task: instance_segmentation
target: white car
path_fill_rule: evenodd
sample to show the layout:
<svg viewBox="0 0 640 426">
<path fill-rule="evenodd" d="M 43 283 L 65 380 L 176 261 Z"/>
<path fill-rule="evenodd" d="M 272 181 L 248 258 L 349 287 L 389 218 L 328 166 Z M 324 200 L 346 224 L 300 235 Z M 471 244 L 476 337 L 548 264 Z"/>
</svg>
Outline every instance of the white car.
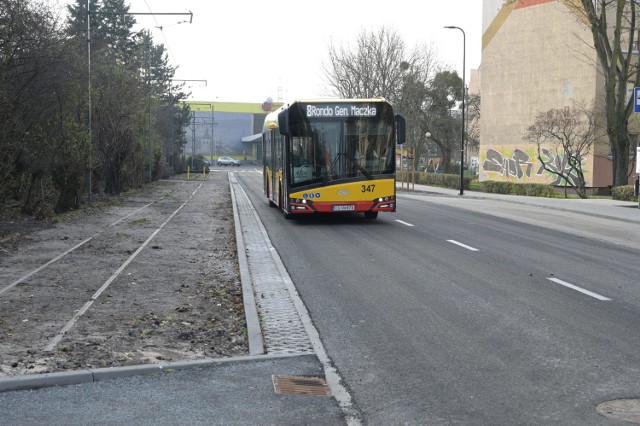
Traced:
<svg viewBox="0 0 640 426">
<path fill-rule="evenodd" d="M 241 165 L 240 161 L 227 156 L 223 156 L 218 158 L 217 163 L 218 166 L 239 166 Z"/>
</svg>

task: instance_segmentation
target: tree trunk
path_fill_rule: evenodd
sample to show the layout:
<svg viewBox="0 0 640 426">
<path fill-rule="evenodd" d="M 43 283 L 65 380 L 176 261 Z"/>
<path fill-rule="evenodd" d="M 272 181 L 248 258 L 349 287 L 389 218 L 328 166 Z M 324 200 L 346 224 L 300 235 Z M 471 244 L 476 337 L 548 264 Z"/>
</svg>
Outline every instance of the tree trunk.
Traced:
<svg viewBox="0 0 640 426">
<path fill-rule="evenodd" d="M 448 175 L 451 171 L 451 164 L 452 158 L 450 149 L 442 149 L 443 157 L 443 172 Z"/>
<path fill-rule="evenodd" d="M 617 151 L 613 158 L 614 163 L 613 167 L 614 173 L 613 185 L 616 186 L 628 185 L 629 175 L 629 154 L 630 140 L 626 120 L 617 120 Z"/>
</svg>

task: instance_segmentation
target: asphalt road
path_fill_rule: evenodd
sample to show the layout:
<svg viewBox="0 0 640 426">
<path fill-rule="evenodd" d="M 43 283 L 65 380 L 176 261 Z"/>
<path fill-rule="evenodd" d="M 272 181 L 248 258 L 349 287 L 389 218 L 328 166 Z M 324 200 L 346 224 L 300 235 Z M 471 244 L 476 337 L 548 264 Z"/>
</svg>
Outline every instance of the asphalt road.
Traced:
<svg viewBox="0 0 640 426">
<path fill-rule="evenodd" d="M 285 220 L 277 210 L 269 207 L 262 193 L 262 176 L 256 173 L 237 176 L 250 197 L 303 300 L 330 356 L 368 424 L 547 424 L 584 425 L 619 424 L 595 412 L 598 404 L 607 400 L 640 397 L 640 333 L 636 324 L 640 311 L 640 250 L 627 244 L 617 244 L 615 234 L 637 224 L 608 224 L 605 219 L 549 212 L 536 207 L 491 203 L 484 214 L 472 200 L 464 209 L 434 195 L 400 195 L 397 214 L 381 214 L 374 222 L 358 216 L 304 220 Z"/>
</svg>

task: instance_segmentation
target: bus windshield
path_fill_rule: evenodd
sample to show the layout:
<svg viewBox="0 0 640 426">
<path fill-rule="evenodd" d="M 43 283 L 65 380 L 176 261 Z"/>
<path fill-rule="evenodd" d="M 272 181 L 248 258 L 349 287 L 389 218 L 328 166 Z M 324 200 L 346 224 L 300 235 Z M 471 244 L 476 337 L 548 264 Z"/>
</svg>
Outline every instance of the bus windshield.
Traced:
<svg viewBox="0 0 640 426">
<path fill-rule="evenodd" d="M 374 116 L 358 117 L 351 116 L 339 117 L 310 117 L 303 112 L 304 104 L 296 110 L 291 110 L 290 123 L 291 138 L 289 148 L 291 187 L 300 186 L 316 182 L 354 178 L 363 178 L 371 179 L 376 175 L 394 174 L 395 163 L 394 117 L 391 109 L 377 103 Z"/>
</svg>

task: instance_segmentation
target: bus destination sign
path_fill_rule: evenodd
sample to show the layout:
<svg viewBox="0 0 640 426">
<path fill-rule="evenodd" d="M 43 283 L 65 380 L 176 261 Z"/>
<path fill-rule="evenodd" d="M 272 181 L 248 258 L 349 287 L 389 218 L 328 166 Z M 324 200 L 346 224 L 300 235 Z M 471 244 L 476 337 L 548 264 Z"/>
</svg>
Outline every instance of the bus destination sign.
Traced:
<svg viewBox="0 0 640 426">
<path fill-rule="evenodd" d="M 375 106 L 365 105 L 343 104 L 335 104 L 331 105 L 306 105 L 306 117 L 324 117 L 328 118 L 339 117 L 375 117 L 377 114 L 377 109 Z"/>
</svg>

